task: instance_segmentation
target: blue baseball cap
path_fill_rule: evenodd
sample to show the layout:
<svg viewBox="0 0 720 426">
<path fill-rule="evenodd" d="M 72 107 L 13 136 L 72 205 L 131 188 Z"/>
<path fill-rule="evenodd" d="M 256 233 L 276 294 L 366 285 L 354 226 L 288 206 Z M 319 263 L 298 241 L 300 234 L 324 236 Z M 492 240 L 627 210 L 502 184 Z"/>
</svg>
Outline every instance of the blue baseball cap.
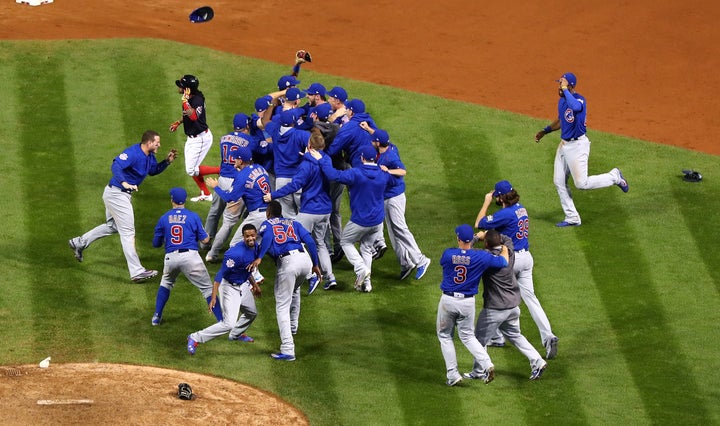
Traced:
<svg viewBox="0 0 720 426">
<path fill-rule="evenodd" d="M 493 197 L 495 197 L 506 194 L 512 191 L 514 189 L 513 188 L 509 181 L 505 180 L 501 181 L 500 181 L 495 184 L 495 189 L 493 193 Z"/>
<path fill-rule="evenodd" d="M 306 93 L 295 87 L 293 87 L 288 89 L 286 93 L 285 98 L 290 101 L 295 101 L 305 97 Z"/>
<path fill-rule="evenodd" d="M 316 95 L 325 96 L 326 94 L 326 89 L 322 84 L 318 83 L 312 83 L 306 90 L 307 93 L 311 95 Z"/>
<path fill-rule="evenodd" d="M 180 187 L 176 187 L 171 189 L 169 193 L 171 197 L 172 202 L 176 204 L 185 204 L 187 197 L 187 193 L 185 189 Z"/>
<path fill-rule="evenodd" d="M 389 135 L 386 130 L 380 129 L 376 129 L 373 135 L 372 140 L 379 143 L 379 145 L 383 147 L 387 147 L 389 144 L 389 139 L 390 141 Z"/>
<path fill-rule="evenodd" d="M 331 115 L 332 109 L 331 105 L 328 103 L 325 103 L 318 105 L 311 110 L 311 113 L 314 112 L 319 120 L 327 120 L 330 115 Z"/>
<path fill-rule="evenodd" d="M 339 101 L 344 103 L 347 100 L 348 96 L 346 90 L 341 87 L 338 86 L 334 87 L 329 91 L 327 93 L 328 96 L 338 99 Z"/>
<path fill-rule="evenodd" d="M 346 102 L 346 108 L 352 111 L 356 114 L 363 113 L 365 112 L 365 105 L 363 101 L 357 98 Z"/>
<path fill-rule="evenodd" d="M 362 146 L 358 149 L 358 150 L 360 154 L 366 161 L 370 161 L 375 162 L 378 153 L 374 146 L 371 144 L 366 144 Z"/>
<path fill-rule="evenodd" d="M 250 123 L 250 119 L 246 114 L 242 113 L 237 113 L 234 117 L 233 121 L 233 125 L 235 129 L 242 129 L 246 128 L 249 124 Z"/>
<path fill-rule="evenodd" d="M 473 241 L 474 237 L 474 230 L 469 224 L 463 224 L 456 227 L 455 232 L 459 240 L 468 243 Z"/>
<path fill-rule="evenodd" d="M 561 78 L 565 78 L 570 86 L 575 87 L 577 83 L 577 79 L 575 75 L 569 72 L 562 75 Z M 556 81 L 558 82 L 561 80 L 559 79 Z"/>
<path fill-rule="evenodd" d="M 252 160 L 252 152 L 250 148 L 242 146 L 239 146 L 237 150 L 233 151 L 233 154 L 236 159 L 239 159 L 246 163 Z"/>
<path fill-rule="evenodd" d="M 270 95 L 266 95 L 257 99 L 256 100 L 254 105 L 256 112 L 262 112 L 268 109 L 272 101 L 272 97 Z"/>
<path fill-rule="evenodd" d="M 283 90 L 293 86 L 297 86 L 300 82 L 301 81 L 291 75 L 285 75 L 287 76 L 282 76 L 278 81 L 278 88 L 279 90 Z"/>
<path fill-rule="evenodd" d="M 286 110 L 281 112 L 280 118 L 280 122 L 281 126 L 290 127 L 294 126 L 297 118 L 294 109 Z"/>
</svg>

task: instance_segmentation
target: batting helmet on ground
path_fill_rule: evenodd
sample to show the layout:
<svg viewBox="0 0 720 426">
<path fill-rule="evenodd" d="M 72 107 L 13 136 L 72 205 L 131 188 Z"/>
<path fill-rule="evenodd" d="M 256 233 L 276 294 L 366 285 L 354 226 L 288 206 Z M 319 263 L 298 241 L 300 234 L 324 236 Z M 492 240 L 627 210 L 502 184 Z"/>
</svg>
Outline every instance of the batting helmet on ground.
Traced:
<svg viewBox="0 0 720 426">
<path fill-rule="evenodd" d="M 212 8 L 208 6 L 204 6 L 199 8 L 192 11 L 189 16 L 189 20 L 193 23 L 201 23 L 206 22 L 212 20 L 214 16 L 214 12 Z"/>
</svg>

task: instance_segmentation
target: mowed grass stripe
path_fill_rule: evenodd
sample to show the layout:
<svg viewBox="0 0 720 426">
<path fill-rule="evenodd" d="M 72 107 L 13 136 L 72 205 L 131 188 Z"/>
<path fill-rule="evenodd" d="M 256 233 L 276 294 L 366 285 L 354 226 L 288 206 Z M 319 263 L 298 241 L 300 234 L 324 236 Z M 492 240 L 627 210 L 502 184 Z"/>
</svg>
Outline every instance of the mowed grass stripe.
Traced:
<svg viewBox="0 0 720 426">
<path fill-rule="evenodd" d="M 4 364 L 14 357 L 26 357 L 34 351 L 31 340 L 15 338 L 26 333 L 28 323 L 34 320 L 32 305 L 24 303 L 30 299 L 30 282 L 29 277 L 33 268 L 28 261 L 23 246 L 29 237 L 26 231 L 26 212 L 22 188 L 24 163 L 20 159 L 22 148 L 19 134 L 14 131 L 6 131 L 3 136 L 3 155 L 0 155 L 0 168 L 3 172 L 3 177 L 0 181 L 0 191 L 3 195 L 2 211 L 3 225 L 0 229 L 0 267 L 9 279 L 3 287 L 3 295 L 0 299 L 0 337 L 4 342 L 13 342 L 0 355 L 0 363 Z M 3 89 L 3 121 L 7 129 L 17 129 L 26 121 L 19 110 L 20 96 L 15 58 L 13 49 L 6 49 L 5 43 L 0 43 L 0 80 L 4 82 Z"/>
<path fill-rule="evenodd" d="M 74 151 L 70 137 L 67 110 L 68 95 L 65 90 L 64 75 L 62 71 L 63 59 L 41 47 L 37 49 L 30 49 L 16 58 L 18 89 L 24 96 L 20 99 L 19 112 L 26 120 L 20 128 L 22 176 L 27 223 L 24 250 L 28 259 L 32 259 L 36 266 L 42 265 L 41 270 L 35 270 L 29 277 L 32 303 L 35 317 L 40 320 L 33 322 L 35 343 L 38 348 L 53 347 L 53 353 L 60 357 L 78 351 L 87 351 L 92 345 L 86 334 L 73 332 L 58 325 L 68 320 L 74 323 L 82 323 L 88 320 L 87 299 L 63 276 L 64 260 L 59 257 L 57 252 L 47 248 L 68 243 L 58 236 L 58 224 L 72 223 L 79 214 L 72 201 L 68 210 L 68 199 L 73 200 L 77 183 L 74 171 Z M 47 165 L 51 165 L 51 171 L 42 177 L 38 178 Z M 36 73 L 23 73 L 22 70 L 43 70 Z M 53 212 L 51 217 L 42 212 Z M 56 300 L 64 300 L 61 305 Z"/>
<path fill-rule="evenodd" d="M 587 226 L 579 229 L 578 237 L 584 241 L 582 249 L 588 261 L 603 304 L 620 343 L 619 349 L 627 360 L 634 383 L 640 394 L 647 414 L 654 423 L 667 422 L 674 413 L 676 422 L 687 422 L 691 417 L 694 423 L 706 423 L 708 419 L 706 407 L 698 396 L 699 390 L 694 378 L 686 374 L 667 374 L 672 371 L 679 372 L 689 369 L 677 336 L 672 331 L 657 289 L 647 283 L 652 282 L 652 275 L 642 252 L 637 249 L 638 238 L 634 236 L 634 226 L 619 207 L 615 207 L 615 218 L 611 226 L 603 228 Z M 609 241 L 623 241 L 622 247 L 617 250 L 600 251 L 590 242 L 602 237 Z M 666 391 L 675 387 L 683 389 L 683 393 L 673 393 Z M 692 413 L 687 412 L 686 407 L 693 407 Z"/>
</svg>

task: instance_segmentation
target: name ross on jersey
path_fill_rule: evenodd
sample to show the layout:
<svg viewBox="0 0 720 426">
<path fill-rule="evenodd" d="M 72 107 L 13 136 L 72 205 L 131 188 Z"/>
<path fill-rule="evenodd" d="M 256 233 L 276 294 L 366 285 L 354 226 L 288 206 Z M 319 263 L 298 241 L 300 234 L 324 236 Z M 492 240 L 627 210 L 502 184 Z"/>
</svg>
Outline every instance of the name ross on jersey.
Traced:
<svg viewBox="0 0 720 426">
<path fill-rule="evenodd" d="M 523 217 L 527 216 L 527 212 L 525 208 L 523 207 L 524 208 L 519 208 L 516 210 L 515 211 L 516 217 L 519 219 Z"/>
<path fill-rule="evenodd" d="M 180 223 L 184 224 L 186 221 L 187 215 L 183 214 L 173 214 L 168 216 L 168 222 L 171 223 Z"/>
<path fill-rule="evenodd" d="M 470 256 L 457 255 L 453 255 L 452 258 L 452 263 L 456 265 L 468 265 L 472 262 Z"/>
</svg>

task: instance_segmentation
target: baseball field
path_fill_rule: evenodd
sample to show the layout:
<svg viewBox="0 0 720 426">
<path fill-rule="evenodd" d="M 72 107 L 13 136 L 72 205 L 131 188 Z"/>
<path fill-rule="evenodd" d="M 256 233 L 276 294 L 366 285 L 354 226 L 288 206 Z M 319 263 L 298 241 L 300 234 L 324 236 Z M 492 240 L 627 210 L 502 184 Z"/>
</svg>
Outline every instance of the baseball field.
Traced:
<svg viewBox="0 0 720 426">
<path fill-rule="evenodd" d="M 177 382 L 153 395 L 139 392 L 144 382 L 160 381 L 135 369 L 102 392 L 119 392 L 135 404 L 110 405 L 103 394 L 69 394 L 63 382 L 54 382 L 2 408 L 10 423 L 27 423 L 22 410 L 32 410 L 34 423 L 150 423 L 144 415 L 158 401 L 168 423 L 368 425 L 395 424 L 720 424 L 717 384 L 720 380 L 719 342 L 720 260 L 714 249 L 720 234 L 713 224 L 720 209 L 717 146 L 695 145 L 716 125 L 708 99 L 697 99 L 694 128 L 688 112 L 650 113 L 646 104 L 633 108 L 639 96 L 625 78 L 613 85 L 614 67 L 604 74 L 578 63 L 579 90 L 590 102 L 591 174 L 620 166 L 631 187 L 626 195 L 617 188 L 573 193 L 584 221 L 581 227 L 560 230 L 553 225 L 563 217 L 551 179 L 557 134 L 535 144 L 532 137 L 555 115 L 557 76 L 573 67 L 559 53 L 547 56 L 524 72 L 535 76 L 512 86 L 496 80 L 511 93 L 486 91 L 456 83 L 456 91 L 433 88 L 433 71 L 418 53 L 398 63 L 420 76 L 415 80 L 382 74 L 386 56 L 341 56 L 302 35 L 290 45 L 284 33 L 266 42 L 267 57 L 250 47 L 244 54 L 197 41 L 217 26 L 229 24 L 220 12 L 231 2 L 218 2 L 216 21 L 190 28 L 177 0 L 137 6 L 165 19 L 143 27 L 144 20 L 105 27 L 74 14 L 67 21 L 98 33 L 69 35 L 55 15 L 62 2 L 36 8 L 1 7 L 18 16 L 17 33 L 6 29 L 0 42 L 0 79 L 3 83 L 3 154 L 0 158 L 3 227 L 0 248 L 3 292 L 0 298 L 0 406 L 22 392 L 23 383 L 46 375 L 63 364 L 119 364 L 150 367 L 185 372 L 199 398 L 182 404 L 171 395 Z M 158 280 L 132 285 L 117 236 L 97 241 L 78 264 L 66 241 L 103 221 L 102 189 L 109 179 L 111 159 L 149 128 L 161 133 L 160 157 L 173 147 L 181 149 L 185 138 L 166 129 L 180 112 L 174 80 L 188 72 L 198 75 L 208 100 L 208 121 L 216 136 L 230 130 L 233 113 L 252 111 L 255 98 L 274 89 L 278 76 L 288 74 L 295 49 L 311 49 L 314 63 L 303 67 L 301 88 L 314 81 L 345 87 L 352 97 L 362 97 L 379 126 L 389 131 L 407 166 L 407 221 L 432 263 L 424 279 L 398 281 L 399 266 L 391 251 L 373 265 L 373 293 L 363 295 L 352 290 L 353 270 L 345 260 L 337 265 L 339 288 L 303 297 L 295 362 L 279 363 L 268 356 L 279 344 L 271 285 L 265 284 L 250 344 L 217 339 L 199 346 L 194 358 L 185 351 L 185 336 L 213 322 L 197 290 L 182 278 L 172 293 L 160 327 L 150 326 Z M 474 221 L 485 195 L 500 178 L 512 181 L 530 215 L 536 291 L 561 343 L 541 380 L 530 383 L 528 362 L 512 347 L 488 349 L 498 373 L 491 385 L 467 381 L 448 389 L 435 327 L 441 272 L 438 263 L 442 250 L 455 245 L 454 226 Z M 196 186 L 177 163 L 161 175 L 148 178 L 134 198 L 138 251 L 144 266 L 162 269 L 163 251 L 150 246 L 156 219 L 169 208 L 168 189 L 180 185 L 192 192 Z M 270 418 L 248 391 L 224 394 L 197 378 L 197 373 L 227 379 L 260 390 L 258 398 L 286 402 L 302 414 Z M 234 22 L 236 34 L 224 33 L 228 44 L 247 45 L 258 13 L 271 13 L 269 2 Z M 658 98 L 683 103 L 686 95 L 666 86 L 662 67 L 656 77 L 644 70 L 642 85 L 655 87 Z M 482 54 L 482 79 L 515 73 L 515 64 Z M 95 404 L 37 407 L 36 400 L 92 398 Z M 441 79 L 466 78 L 466 57 L 458 57 L 456 71 L 445 65 Z M 526 336 L 540 350 L 538 331 L 524 310 L 521 323 Z M 210 400 L 232 408 L 237 417 L 214 416 L 222 409 L 197 410 Z M 681 168 L 698 169 L 705 177 L 700 184 L 682 181 Z M 40 40 L 27 40 L 25 12 L 35 20 Z M 459 364 L 469 370 L 472 358 L 457 341 Z M 605 100 L 618 85 L 633 97 Z M 180 42 L 168 40 L 165 26 L 176 26 Z M 53 358 L 48 371 L 35 367 L 47 355 Z M 474 43 L 492 50 L 500 37 L 482 43 L 469 37 Z M 209 204 L 188 205 L 204 218 Z M 365 62 L 365 71 L 351 71 L 347 62 Z M 272 280 L 272 262 L 263 262 L 261 271 Z M 592 16 L 592 7 L 582 5 L 576 13 Z M 522 96 L 529 111 L 511 106 Z M 397 25 L 394 32 L 410 32 L 410 27 Z M 479 20 L 489 11 L 472 11 Z M 593 56 L 583 50 L 578 60 Z"/>
</svg>

